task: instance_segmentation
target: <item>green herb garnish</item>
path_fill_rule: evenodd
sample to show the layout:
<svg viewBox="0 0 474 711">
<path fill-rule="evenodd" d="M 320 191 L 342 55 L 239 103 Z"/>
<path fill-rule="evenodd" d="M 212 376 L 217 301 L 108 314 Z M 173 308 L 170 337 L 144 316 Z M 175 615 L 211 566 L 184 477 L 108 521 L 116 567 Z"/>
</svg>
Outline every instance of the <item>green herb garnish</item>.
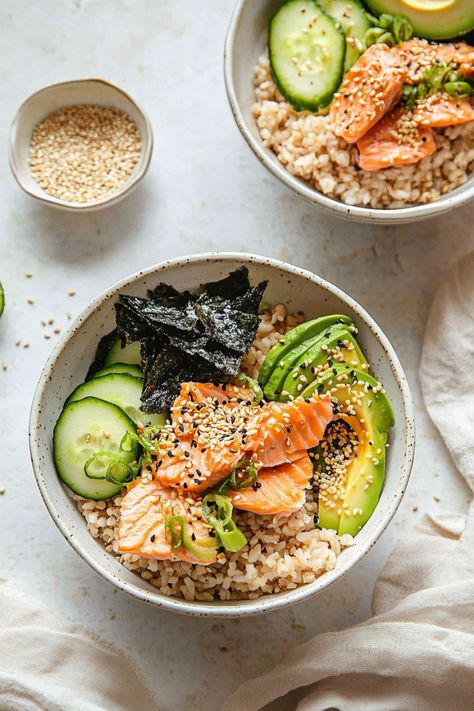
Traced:
<svg viewBox="0 0 474 711">
<path fill-rule="evenodd" d="M 402 15 L 393 15 L 385 13 L 378 18 L 368 15 L 369 19 L 373 23 L 373 27 L 369 28 L 364 37 L 366 48 L 377 43 L 383 43 L 391 47 L 408 40 L 413 36 L 413 27 L 408 19 Z"/>
<path fill-rule="evenodd" d="M 257 381 L 249 376 L 242 372 L 239 372 L 236 379 L 238 384 L 241 386 L 247 387 L 253 393 L 254 399 L 258 402 L 262 402 L 264 397 L 263 391 Z"/>
<path fill-rule="evenodd" d="M 171 539 L 171 544 L 174 549 L 185 547 L 197 560 L 208 561 L 213 560 L 216 552 L 217 546 L 215 539 L 208 536 L 202 536 L 198 537 L 194 534 L 194 541 L 187 530 L 185 517 L 181 515 L 174 515 L 165 520 L 165 536 L 168 531 Z"/>
<path fill-rule="evenodd" d="M 443 91 L 453 98 L 458 99 L 469 98 L 474 92 L 470 83 L 464 80 L 460 80 L 456 72 L 448 65 L 438 63 L 424 70 L 423 79 L 417 86 L 405 85 L 402 91 L 402 100 L 408 110 L 413 109 L 415 102 L 423 100 L 429 93 L 434 92 Z"/>
<path fill-rule="evenodd" d="M 221 482 L 217 489 L 217 494 L 223 495 L 232 489 L 237 490 L 247 488 L 251 486 L 257 481 L 258 471 L 254 463 L 249 459 L 245 459 L 240 461 L 229 476 Z"/>
<path fill-rule="evenodd" d="M 131 482 L 136 476 L 138 472 L 137 468 L 134 468 L 121 456 L 109 451 L 100 451 L 93 454 L 86 462 L 84 466 L 84 473 L 88 478 L 93 479 L 106 480 L 116 484 L 123 484 Z"/>
<path fill-rule="evenodd" d="M 225 549 L 232 552 L 236 552 L 240 550 L 246 545 L 247 541 L 244 535 L 236 525 L 232 518 L 233 507 L 229 497 L 218 494 L 207 494 L 202 501 L 202 508 L 203 516 L 207 523 L 212 526 L 222 545 Z"/>
</svg>

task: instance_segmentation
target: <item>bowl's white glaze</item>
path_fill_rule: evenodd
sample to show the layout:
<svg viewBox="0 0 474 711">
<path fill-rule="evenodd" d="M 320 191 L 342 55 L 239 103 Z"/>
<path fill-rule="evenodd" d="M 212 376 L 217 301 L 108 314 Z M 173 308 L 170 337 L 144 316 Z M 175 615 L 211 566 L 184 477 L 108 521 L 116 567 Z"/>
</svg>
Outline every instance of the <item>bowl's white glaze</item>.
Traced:
<svg viewBox="0 0 474 711">
<path fill-rule="evenodd" d="M 250 615 L 287 606 L 317 594 L 341 577 L 363 557 L 379 538 L 397 510 L 406 488 L 411 469 L 414 452 L 414 412 L 408 384 L 393 348 L 387 338 L 365 310 L 341 290 L 308 271 L 272 259 L 237 253 L 212 253 L 170 260 L 127 278 L 93 300 L 58 343 L 48 360 L 41 375 L 32 404 L 29 435 L 32 464 L 40 491 L 53 520 L 73 548 L 95 571 L 118 588 L 139 599 L 184 614 L 225 617 Z M 52 438 L 53 428 L 65 400 L 73 388 L 83 380 L 94 354 L 98 339 L 114 327 L 114 303 L 119 292 L 141 295 L 161 281 L 171 284 L 178 289 L 194 289 L 203 283 L 221 278 L 244 263 L 248 267 L 252 283 L 266 278 L 269 283 L 264 299 L 274 303 L 283 302 L 292 310 L 303 310 L 308 318 L 329 313 L 347 313 L 355 319 L 359 329 L 359 339 L 376 376 L 382 381 L 395 412 L 396 424 L 390 434 L 386 479 L 380 500 L 373 515 L 356 538 L 356 545 L 342 552 L 336 569 L 322 576 L 310 584 L 288 592 L 246 601 L 195 603 L 163 596 L 150 584 L 125 568 L 96 541 L 87 532 L 84 520 L 62 485 L 55 471 L 52 454 Z"/>
<path fill-rule="evenodd" d="M 257 158 L 272 174 L 299 195 L 331 214 L 360 222 L 384 224 L 399 224 L 412 222 L 440 215 L 466 203 L 474 197 L 474 175 L 464 184 L 435 202 L 423 205 L 392 209 L 374 209 L 347 205 L 335 199 L 326 196 L 289 173 L 270 149 L 265 148 L 259 134 L 252 112 L 252 106 L 255 102 L 253 79 L 253 69 L 259 58 L 266 51 L 268 21 L 283 0 L 238 0 L 226 37 L 224 56 L 224 73 L 228 97 L 235 120 L 240 131 Z"/>
<path fill-rule="evenodd" d="M 132 191 L 146 174 L 150 163 L 153 147 L 153 136 L 150 122 L 142 109 L 131 97 L 118 87 L 102 79 L 92 78 L 64 82 L 47 86 L 36 92 L 24 101 L 13 119 L 10 136 L 9 161 L 12 172 L 19 186 L 29 195 L 51 206 L 77 212 L 93 211 L 117 203 Z M 141 150 L 139 159 L 132 173 L 119 189 L 97 200 L 81 203 L 74 203 L 51 196 L 34 180 L 29 169 L 28 160 L 31 137 L 35 126 L 53 112 L 65 106 L 75 104 L 94 104 L 116 108 L 126 113 L 134 120 L 140 133 L 141 141 Z"/>
</svg>

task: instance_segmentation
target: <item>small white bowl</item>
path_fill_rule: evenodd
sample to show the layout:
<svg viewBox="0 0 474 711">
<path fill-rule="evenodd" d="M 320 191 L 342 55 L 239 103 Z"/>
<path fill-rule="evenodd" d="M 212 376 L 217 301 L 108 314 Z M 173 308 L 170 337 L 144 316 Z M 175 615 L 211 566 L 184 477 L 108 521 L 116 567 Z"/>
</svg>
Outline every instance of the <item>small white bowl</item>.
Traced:
<svg viewBox="0 0 474 711">
<path fill-rule="evenodd" d="M 9 161 L 12 172 L 19 186 L 28 194 L 46 204 L 71 211 L 92 211 L 117 203 L 132 191 L 142 179 L 146 173 L 150 163 L 153 147 L 153 136 L 150 122 L 143 110 L 128 94 L 110 82 L 97 78 L 75 80 L 49 85 L 31 95 L 19 108 L 13 120 L 10 135 Z M 141 138 L 141 149 L 139 159 L 132 173 L 120 188 L 97 200 L 81 203 L 66 201 L 49 195 L 34 179 L 31 173 L 28 162 L 31 138 L 35 126 L 53 112 L 66 106 L 78 104 L 94 104 L 118 109 L 128 114 L 136 124 Z"/>
<path fill-rule="evenodd" d="M 326 196 L 287 171 L 273 151 L 264 147 L 251 109 L 255 101 L 253 78 L 253 70 L 260 56 L 266 52 L 269 19 L 284 0 L 238 0 L 229 27 L 225 43 L 224 58 L 225 83 L 230 104 L 237 126 L 250 147 L 262 164 L 277 178 L 297 194 L 330 214 L 360 222 L 384 224 L 392 225 L 413 222 L 441 215 L 465 204 L 474 197 L 474 175 L 465 183 L 441 198 L 431 203 L 403 208 L 389 209 L 374 209 L 348 205 L 340 201 Z"/>
<path fill-rule="evenodd" d="M 350 570 L 378 540 L 397 510 L 407 486 L 414 454 L 414 413 L 409 387 L 401 366 L 390 342 L 366 311 L 350 297 L 336 287 L 308 271 L 274 260 L 252 255 L 233 253 L 213 253 L 173 259 L 138 273 L 119 282 L 91 302 L 58 343 L 43 369 L 32 404 L 29 433 L 32 464 L 41 494 L 53 520 L 72 547 L 96 572 L 119 589 L 141 600 L 182 614 L 223 617 L 247 616 L 291 605 L 321 592 Z M 151 584 L 126 568 L 87 532 L 85 521 L 61 483 L 54 467 L 52 448 L 53 429 L 67 396 L 84 378 L 100 337 L 115 326 L 114 305 L 119 293 L 144 294 L 160 282 L 166 282 L 180 290 L 197 288 L 203 283 L 219 279 L 242 265 L 247 266 L 252 283 L 267 279 L 269 283 L 265 296 L 265 301 L 285 303 L 291 311 L 304 310 L 307 318 L 330 313 L 346 313 L 354 318 L 359 328 L 359 339 L 375 374 L 383 383 L 395 413 L 396 423 L 390 433 L 385 482 L 379 502 L 372 516 L 355 539 L 355 545 L 343 551 L 334 570 L 326 573 L 311 583 L 290 591 L 262 597 L 256 600 L 201 602 L 190 602 L 163 595 Z"/>
</svg>

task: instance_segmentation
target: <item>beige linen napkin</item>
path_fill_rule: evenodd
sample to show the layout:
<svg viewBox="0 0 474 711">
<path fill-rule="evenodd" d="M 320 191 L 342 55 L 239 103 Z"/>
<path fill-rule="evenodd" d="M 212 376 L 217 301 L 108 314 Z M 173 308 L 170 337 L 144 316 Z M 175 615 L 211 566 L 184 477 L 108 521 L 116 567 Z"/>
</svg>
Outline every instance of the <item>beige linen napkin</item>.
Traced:
<svg viewBox="0 0 474 711">
<path fill-rule="evenodd" d="M 57 618 L 47 609 L 28 596 L 13 588 L 9 583 L 0 580 L 0 710 L 6 711 L 154 711 L 156 707 L 144 681 L 138 677 L 128 661 L 122 654 L 103 642 L 80 630 L 76 630 Z"/>
<path fill-rule="evenodd" d="M 254 711 L 298 688 L 299 703 L 290 695 L 278 708 L 318 711 L 337 709 L 341 711 L 471 711 L 474 707 L 474 504 L 467 516 L 447 512 L 434 518 L 425 517 L 421 523 L 405 535 L 390 558 L 376 584 L 373 599 L 373 617 L 360 625 L 340 632 L 323 634 L 292 650 L 288 657 L 266 675 L 244 683 L 224 704 L 222 711 Z M 455 267 L 439 290 L 433 304 L 427 327 L 420 371 L 421 382 L 427 409 L 438 428 L 459 470 L 470 486 L 474 489 L 474 253 Z"/>
</svg>

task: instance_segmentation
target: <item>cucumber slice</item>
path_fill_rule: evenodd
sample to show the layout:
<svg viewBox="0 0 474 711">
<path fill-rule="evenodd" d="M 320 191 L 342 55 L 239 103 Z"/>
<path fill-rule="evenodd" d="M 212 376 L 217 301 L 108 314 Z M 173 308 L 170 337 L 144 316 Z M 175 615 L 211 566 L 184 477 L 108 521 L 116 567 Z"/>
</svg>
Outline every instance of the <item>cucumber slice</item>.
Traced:
<svg viewBox="0 0 474 711">
<path fill-rule="evenodd" d="M 360 2 L 357 0 L 318 0 L 319 5 L 340 25 L 344 33 L 346 40 L 346 52 L 344 66 L 344 72 L 348 71 L 362 54 L 365 48 L 364 38 L 367 31 L 372 26 L 367 14 Z"/>
<path fill-rule="evenodd" d="M 114 404 L 121 408 L 134 422 L 141 422 L 146 425 L 161 426 L 166 423 L 166 416 L 162 414 L 144 414 L 140 408 L 141 402 L 142 380 L 131 375 L 120 373 L 114 373 L 100 377 L 96 377 L 77 387 L 66 401 L 66 405 L 87 397 L 94 397 Z"/>
<path fill-rule="evenodd" d="M 65 406 L 55 426 L 53 437 L 53 456 L 58 475 L 67 486 L 77 494 L 86 498 L 97 500 L 107 499 L 119 493 L 123 485 L 99 479 L 90 479 L 85 475 L 84 466 L 90 457 L 98 451 L 108 451 L 119 454 L 130 464 L 137 456 L 136 444 L 130 452 L 120 452 L 120 443 L 126 432 L 135 433 L 135 426 L 131 419 L 116 405 L 92 397 L 88 397 Z"/>
<path fill-rule="evenodd" d="M 269 52 L 271 68 L 276 84 L 283 95 L 297 110 L 306 109 L 313 111 L 318 111 L 328 106 L 341 81 L 343 71 L 346 45 L 343 33 L 332 18 L 328 16 L 314 0 L 287 0 L 271 18 L 269 29 Z"/>
<path fill-rule="evenodd" d="M 127 344 L 122 348 L 120 339 L 116 339 L 113 343 L 105 359 L 104 364 L 105 367 L 117 363 L 135 364 L 139 365 L 141 364 L 140 349 L 140 342 L 138 341 Z"/>
<path fill-rule="evenodd" d="M 94 373 L 93 378 L 101 377 L 105 375 L 116 373 L 127 374 L 131 375 L 135 377 L 143 379 L 143 372 L 139 366 L 134 364 L 122 363 L 115 363 Z"/>
<path fill-rule="evenodd" d="M 1 282 L 0 283 L 0 317 L 2 316 L 4 308 L 5 303 L 5 299 L 3 286 Z"/>
</svg>

